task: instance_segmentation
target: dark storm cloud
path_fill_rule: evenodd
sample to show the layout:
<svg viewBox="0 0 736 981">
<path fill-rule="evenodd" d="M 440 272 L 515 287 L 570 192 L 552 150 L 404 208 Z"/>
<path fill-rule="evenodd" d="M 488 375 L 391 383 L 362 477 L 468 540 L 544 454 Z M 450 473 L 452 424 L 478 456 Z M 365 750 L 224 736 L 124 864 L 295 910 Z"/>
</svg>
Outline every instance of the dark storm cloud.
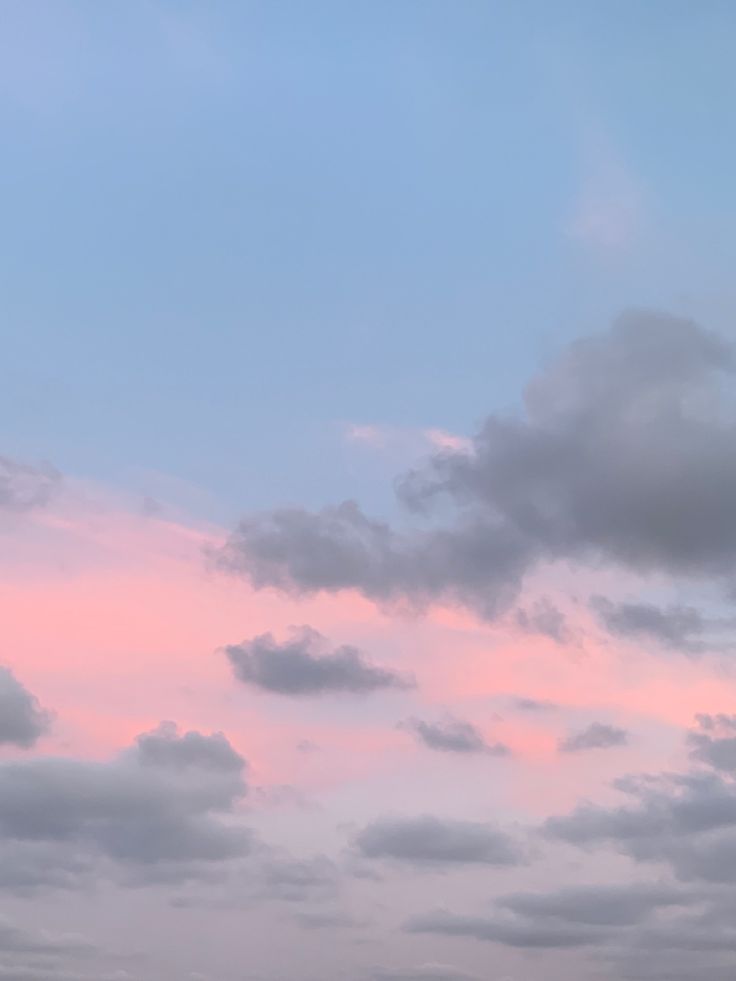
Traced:
<svg viewBox="0 0 736 981">
<path fill-rule="evenodd" d="M 65 873 L 72 877 L 76 862 L 83 872 L 86 864 L 104 860 L 132 870 L 131 878 L 171 881 L 196 875 L 209 864 L 241 856 L 249 850 L 250 835 L 226 819 L 245 792 L 244 763 L 221 735 L 205 736 L 191 732 L 180 737 L 172 723 L 165 723 L 156 731 L 142 735 L 133 747 L 108 763 L 58 758 L 35 758 L 21 761 L 11 760 L 0 762 L 0 835 L 4 844 L 18 849 L 19 861 L 25 853 L 29 861 L 27 868 L 9 868 L 10 878 L 42 872 L 33 860 L 32 849 L 42 847 L 49 864 L 47 882 L 62 885 Z M 0 853 L 0 876 L 4 867 Z"/>
<path fill-rule="evenodd" d="M 614 748 L 628 744 L 628 733 L 624 730 L 611 725 L 595 722 L 582 730 L 571 734 L 560 741 L 559 746 L 561 752 L 568 753 L 582 752 L 588 750 Z"/>
<path fill-rule="evenodd" d="M 461 754 L 476 754 L 483 753 L 496 756 L 509 756 L 509 748 L 502 743 L 488 743 L 478 728 L 470 723 L 449 717 L 437 722 L 429 722 L 415 718 L 409 719 L 399 724 L 400 728 L 412 733 L 424 746 L 437 751 Z"/>
<path fill-rule="evenodd" d="M 41 708 L 36 698 L 19 682 L 8 668 L 0 666 L 0 744 L 12 744 L 24 748 L 32 747 L 48 729 L 51 721 L 50 713 Z"/>
<path fill-rule="evenodd" d="M 46 505 L 60 484 L 61 478 L 58 472 L 49 466 L 34 467 L 0 456 L 0 509 L 12 511 L 24 511 Z"/>
<path fill-rule="evenodd" d="M 524 862 L 521 850 L 510 836 L 487 824 L 422 816 L 415 818 L 382 818 L 367 826 L 356 837 L 354 843 L 362 857 L 374 859 L 389 859 L 417 865 L 482 864 L 500 866 L 514 866 Z"/>
<path fill-rule="evenodd" d="M 323 652 L 324 639 L 317 631 L 303 626 L 290 641 L 279 643 L 269 632 L 237 645 L 226 646 L 225 651 L 237 680 L 268 691 L 294 696 L 317 695 L 329 692 L 368 693 L 383 689 L 403 689 L 414 686 L 412 680 L 387 669 L 371 664 L 355 647 L 344 645 L 332 651 Z"/>
<path fill-rule="evenodd" d="M 736 562 L 736 424 L 721 395 L 721 381 L 734 373 L 734 352 L 724 340 L 688 321 L 646 312 L 623 317 L 606 333 L 571 344 L 556 362 L 532 381 L 525 394 L 525 413 L 517 418 L 490 416 L 475 438 L 471 452 L 444 451 L 398 482 L 400 497 L 417 516 L 430 517 L 439 501 L 451 519 L 401 531 L 367 517 L 352 501 L 314 514 L 295 507 L 243 519 L 217 557 L 220 567 L 248 578 L 256 588 L 272 586 L 294 593 L 356 589 L 379 602 L 406 602 L 417 606 L 436 600 L 461 602 L 489 618 L 509 607 L 526 572 L 540 559 L 603 560 L 636 570 L 658 570 L 673 574 L 717 575 L 731 572 Z"/>
</svg>

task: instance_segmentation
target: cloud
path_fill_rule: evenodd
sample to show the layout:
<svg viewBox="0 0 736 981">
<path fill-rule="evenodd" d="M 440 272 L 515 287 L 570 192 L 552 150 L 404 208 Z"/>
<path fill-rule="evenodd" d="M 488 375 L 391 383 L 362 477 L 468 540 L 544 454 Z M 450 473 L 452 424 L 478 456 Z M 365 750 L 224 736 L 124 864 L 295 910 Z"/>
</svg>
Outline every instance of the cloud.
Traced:
<svg viewBox="0 0 736 981">
<path fill-rule="evenodd" d="M 547 893 L 517 893 L 500 897 L 496 902 L 496 906 L 509 910 L 515 914 L 544 921 L 551 920 L 594 926 L 615 926 L 634 925 L 659 908 L 687 904 L 690 900 L 683 890 L 666 885 L 645 883 L 628 883 L 620 885 L 597 884 L 579 887 L 569 887 Z"/>
<path fill-rule="evenodd" d="M 48 465 L 36 467 L 0 456 L 0 509 L 20 512 L 43 506 L 47 504 L 59 486 L 61 478 L 58 472 Z"/>
<path fill-rule="evenodd" d="M 733 621 L 706 620 L 694 607 L 675 605 L 663 608 L 652 604 L 639 602 L 614 602 L 602 596 L 593 596 L 590 602 L 591 607 L 609 633 L 623 638 L 652 640 L 667 648 L 691 654 L 700 653 L 715 646 L 702 638 L 711 631 L 723 626 L 733 626 Z"/>
<path fill-rule="evenodd" d="M 37 699 L 19 682 L 8 668 L 0 666 L 0 744 L 11 744 L 24 748 L 32 747 L 49 729 L 51 722 L 51 714 L 40 707 Z"/>
<path fill-rule="evenodd" d="M 0 920 L 0 953 L 4 956 L 11 953 L 53 955 L 64 954 L 86 954 L 94 951 L 93 945 L 80 937 L 72 936 L 54 936 L 39 930 L 29 930 L 19 926 L 3 916 Z"/>
<path fill-rule="evenodd" d="M 628 744 L 628 733 L 624 730 L 611 725 L 595 722 L 582 730 L 569 735 L 560 741 L 559 747 L 561 752 L 574 753 L 595 749 L 607 749 L 622 746 Z"/>
<path fill-rule="evenodd" d="M 266 859 L 254 873 L 257 881 L 255 898 L 296 902 L 313 901 L 317 898 L 331 898 L 338 889 L 339 873 L 335 864 L 323 854 L 307 859 L 296 859 L 290 856 L 274 855 Z"/>
<path fill-rule="evenodd" d="M 449 717 L 444 720 L 432 723 L 415 718 L 409 719 L 399 724 L 399 727 L 415 735 L 422 744 L 431 749 L 443 752 L 463 754 L 475 754 L 482 753 L 498 756 L 507 756 L 510 751 L 504 743 L 488 743 L 478 728 L 470 723 Z"/>
<path fill-rule="evenodd" d="M 410 918 L 403 927 L 409 932 L 465 937 L 530 951 L 547 949 L 594 948 L 597 963 L 648 950 L 666 950 L 687 945 L 683 938 L 689 937 L 693 947 L 699 943 L 702 949 L 721 949 L 732 939 L 733 931 L 717 928 L 704 931 L 688 908 L 702 904 L 702 897 L 669 884 L 633 882 L 619 885 L 597 884 L 564 888 L 548 892 L 518 893 L 498 897 L 493 910 L 480 916 L 454 913 L 442 908 Z"/>
<path fill-rule="evenodd" d="M 314 513 L 296 507 L 244 518 L 215 557 L 221 569 L 246 577 L 257 589 L 268 586 L 297 594 L 354 589 L 382 604 L 458 602 L 491 619 L 511 605 L 526 573 L 541 561 L 605 562 L 629 570 L 711 578 L 728 576 L 736 564 L 736 425 L 733 412 L 722 393 L 722 381 L 733 376 L 734 353 L 727 341 L 687 320 L 642 311 L 620 318 L 607 332 L 574 343 L 526 388 L 524 413 L 517 417 L 490 416 L 474 439 L 472 452 L 444 450 L 398 481 L 398 492 L 414 523 L 400 530 L 368 516 L 352 501 Z"/>
<path fill-rule="evenodd" d="M 716 715 L 702 714 L 697 717 L 698 728 L 690 733 L 688 738 L 691 748 L 691 754 L 694 759 L 707 764 L 724 773 L 736 774 L 736 715 Z"/>
<path fill-rule="evenodd" d="M 500 897 L 495 904 L 496 909 L 492 915 L 475 916 L 461 915 L 442 909 L 413 917 L 405 925 L 405 929 L 414 933 L 429 933 L 470 937 L 511 947 L 531 950 L 600 946 L 605 949 L 618 938 L 624 944 L 634 945 L 636 933 L 628 928 L 640 928 L 662 909 L 689 906 L 695 899 L 682 890 L 668 885 L 629 883 L 615 886 L 600 884 L 581 887 L 573 887 L 545 893 L 518 893 Z"/>
<path fill-rule="evenodd" d="M 267 691 L 294 696 L 318 695 L 330 692 L 369 693 L 384 689 L 405 689 L 413 686 L 412 680 L 387 669 L 370 664 L 355 647 L 344 645 L 330 652 L 319 653 L 324 646 L 324 639 L 317 631 L 305 626 L 295 632 L 291 640 L 279 643 L 269 632 L 237 645 L 226 646 L 225 651 L 237 680 Z"/>
<path fill-rule="evenodd" d="M 132 975 L 123 970 L 110 969 L 110 964 L 121 961 L 120 957 L 106 953 L 82 936 L 68 934 L 52 933 L 37 926 L 39 912 L 34 911 L 34 925 L 30 928 L 0 916 L 0 979 L 7 981 L 135 981 Z"/>
<path fill-rule="evenodd" d="M 516 594 L 521 575 L 529 561 L 527 545 L 510 526 L 478 519 L 463 521 L 451 530 L 436 530 L 414 535 L 399 534 L 387 524 L 367 517 L 355 502 L 349 501 L 314 514 L 298 508 L 279 510 L 243 519 L 215 558 L 221 570 L 248 578 L 255 588 L 274 587 L 295 594 L 356 589 L 377 602 L 390 603 L 408 602 L 416 606 L 452 596 L 471 602 L 490 617 L 506 607 Z"/>
<path fill-rule="evenodd" d="M 629 799 L 627 804 L 607 808 L 586 802 L 579 805 L 568 815 L 548 818 L 542 830 L 550 838 L 587 848 L 597 845 L 612 846 L 638 862 L 667 863 L 679 879 L 736 885 L 736 787 L 730 774 L 731 756 L 730 736 L 725 736 L 722 750 L 718 745 L 719 737 L 710 734 L 709 727 L 716 724 L 711 716 L 703 716 L 699 729 L 690 733 L 689 740 L 695 760 L 706 764 L 706 768 L 682 773 L 668 773 L 627 777 L 616 781 L 615 787 Z"/>
<path fill-rule="evenodd" d="M 482 864 L 496 866 L 513 866 L 523 863 L 522 851 L 511 837 L 488 824 L 423 816 L 414 818 L 384 817 L 365 827 L 355 838 L 354 845 L 363 857 L 373 859 L 388 859 L 416 865 Z"/>
<path fill-rule="evenodd" d="M 542 712 L 554 710 L 558 707 L 553 702 L 539 700 L 522 696 L 517 696 L 511 699 L 511 707 L 519 711 L 526 712 Z"/>
<path fill-rule="evenodd" d="M 570 638 L 570 631 L 567 625 L 565 615 L 547 599 L 539 599 L 529 609 L 519 608 L 516 612 L 516 622 L 519 627 L 526 632 L 545 636 L 560 644 L 567 642 Z"/>
<path fill-rule="evenodd" d="M 570 925 L 558 923 L 539 924 L 522 921 L 496 919 L 489 917 L 459 915 L 445 910 L 438 910 L 410 918 L 405 925 L 405 931 L 412 933 L 422 933 L 461 937 L 471 937 L 478 940 L 489 941 L 512 947 L 532 949 L 584 947 L 602 942 L 607 936 L 605 929 L 582 925 Z"/>
<path fill-rule="evenodd" d="M 140 735 L 133 746 L 109 762 L 56 758 L 0 761 L 0 834 L 4 846 L 26 858 L 25 883 L 17 881 L 19 869 L 15 868 L 17 886 L 29 888 L 34 872 L 37 885 L 73 885 L 75 870 L 81 874 L 104 861 L 141 879 L 179 880 L 198 876 L 208 867 L 245 854 L 250 848 L 250 836 L 244 829 L 227 821 L 237 802 L 247 792 L 244 777 L 245 763 L 221 735 L 179 734 L 173 723 L 163 723 L 157 730 Z M 0 876 L 4 868 L 0 853 Z"/>
</svg>

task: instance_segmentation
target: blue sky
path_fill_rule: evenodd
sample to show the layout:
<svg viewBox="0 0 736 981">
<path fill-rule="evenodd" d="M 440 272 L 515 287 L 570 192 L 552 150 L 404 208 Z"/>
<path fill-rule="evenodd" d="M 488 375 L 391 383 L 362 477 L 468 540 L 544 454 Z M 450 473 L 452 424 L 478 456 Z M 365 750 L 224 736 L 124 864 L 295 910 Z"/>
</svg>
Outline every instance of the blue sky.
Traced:
<svg viewBox="0 0 736 981">
<path fill-rule="evenodd" d="M 204 488 L 227 510 L 264 505 L 293 485 L 309 503 L 356 493 L 350 473 L 341 471 L 335 426 L 343 422 L 439 427 L 469 433 L 488 409 L 514 403 L 524 377 L 565 338 L 603 326 L 625 306 L 657 306 L 727 324 L 733 300 L 730 223 L 734 161 L 732 34 L 736 13 L 730 3 L 295 3 L 33 2 L 3 4 L 0 115 L 4 137 L 1 313 L 5 338 L 0 394 L 7 450 L 26 458 L 52 458 L 62 469 L 136 485 L 139 471 L 157 470 Z M 334 460 L 328 477 L 311 466 L 314 457 Z M 585 226 L 585 209 L 603 214 Z"/>
</svg>

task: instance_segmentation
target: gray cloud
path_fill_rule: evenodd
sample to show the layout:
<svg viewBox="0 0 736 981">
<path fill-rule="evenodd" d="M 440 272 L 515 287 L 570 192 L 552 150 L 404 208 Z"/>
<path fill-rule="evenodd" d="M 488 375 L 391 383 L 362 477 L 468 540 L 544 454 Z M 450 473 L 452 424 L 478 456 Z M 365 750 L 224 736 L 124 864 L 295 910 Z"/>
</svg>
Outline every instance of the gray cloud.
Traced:
<svg viewBox="0 0 736 981">
<path fill-rule="evenodd" d="M 317 695 L 329 692 L 367 693 L 383 689 L 403 689 L 414 686 L 412 680 L 387 669 L 370 664 L 357 649 L 347 645 L 322 653 L 324 638 L 312 628 L 302 627 L 290 641 L 279 643 L 269 632 L 237 645 L 226 646 L 225 651 L 238 680 L 268 691 L 291 696 Z"/>
<path fill-rule="evenodd" d="M 603 560 L 636 570 L 660 570 L 672 574 L 713 576 L 731 572 L 736 561 L 736 424 L 720 395 L 721 378 L 733 374 L 735 356 L 724 340 L 688 321 L 647 312 L 624 316 L 606 333 L 574 343 L 527 387 L 524 414 L 517 418 L 490 416 L 475 439 L 472 452 L 443 451 L 398 482 L 399 495 L 417 519 L 450 512 L 450 521 L 399 530 L 367 517 L 353 501 L 314 514 L 294 507 L 244 519 L 215 558 L 222 569 L 248 578 L 256 588 L 271 586 L 294 593 L 356 589 L 380 603 L 407 602 L 416 607 L 436 600 L 461 602 L 489 619 L 509 607 L 526 572 L 540 559 Z"/>
<path fill-rule="evenodd" d="M 334 902 L 340 894 L 342 883 L 338 866 L 327 855 L 319 854 L 307 857 L 297 857 L 282 848 L 275 848 L 255 840 L 246 861 L 226 863 L 221 875 L 211 875 L 196 882 L 196 890 L 191 893 L 177 894 L 170 904 L 176 908 L 224 910 L 262 908 L 265 903 L 287 904 L 298 908 L 289 915 L 298 922 L 303 911 L 314 915 L 315 922 L 300 924 L 308 928 L 318 928 L 317 917 L 332 913 L 318 908 L 317 903 Z"/>
<path fill-rule="evenodd" d="M 545 598 L 535 601 L 529 609 L 519 608 L 516 612 L 516 623 L 524 631 L 533 634 L 540 634 L 561 644 L 570 640 L 571 634 L 564 614 L 553 604 Z"/>
<path fill-rule="evenodd" d="M 379 603 L 407 603 L 418 607 L 443 598 L 466 602 L 490 618 L 512 602 L 531 556 L 529 546 L 513 529 L 502 522 L 477 516 L 461 520 L 451 529 L 436 529 L 414 534 L 397 532 L 384 523 L 366 517 L 355 502 L 349 501 L 313 514 L 300 509 L 283 509 L 242 520 L 215 558 L 221 570 L 247 577 L 256 589 L 271 586 L 295 594 L 356 589 Z"/>
<path fill-rule="evenodd" d="M 635 925 L 657 909 L 665 907 L 686 905 L 692 900 L 681 889 L 659 884 L 628 883 L 623 885 L 610 885 L 598 884 L 581 887 L 570 887 L 547 893 L 518 893 L 500 897 L 496 902 L 497 906 L 511 911 L 515 914 L 532 919 L 562 921 L 568 923 L 595 926 L 622 926 Z"/>
<path fill-rule="evenodd" d="M 667 648 L 690 654 L 697 654 L 721 645 L 712 634 L 725 627 L 732 627 L 734 622 L 706 618 L 695 608 L 676 605 L 663 608 L 649 603 L 631 602 L 613 602 L 605 597 L 593 596 L 590 605 L 608 632 L 624 638 L 651 640 Z"/>
<path fill-rule="evenodd" d="M 323 854 L 307 859 L 296 859 L 290 856 L 275 856 L 267 858 L 256 870 L 256 897 L 260 899 L 279 900 L 293 902 L 330 898 L 337 892 L 339 881 L 339 873 L 335 864 Z"/>
<path fill-rule="evenodd" d="M 595 722 L 579 732 L 570 734 L 559 742 L 560 752 L 575 753 L 595 749 L 604 749 L 622 746 L 628 744 L 628 734 L 625 730 L 611 725 Z"/>
<path fill-rule="evenodd" d="M 171 722 L 139 737 L 134 746 L 107 763 L 58 758 L 40 758 L 0 762 L 0 834 L 3 844 L 19 852 L 17 862 L 4 870 L 0 852 L 0 875 L 9 871 L 8 889 L 48 885 L 73 885 L 76 871 L 82 875 L 92 865 L 106 862 L 130 871 L 130 879 L 160 879 L 167 882 L 196 876 L 209 866 L 247 853 L 251 841 L 247 832 L 227 820 L 237 802 L 247 792 L 243 776 L 245 763 L 220 734 L 205 737 L 193 732 L 181 736 Z M 44 869 L 37 862 L 45 859 L 48 864 Z"/>
<path fill-rule="evenodd" d="M 105 952 L 83 937 L 78 935 L 51 933 L 38 927 L 39 914 L 34 910 L 32 927 L 23 926 L 4 917 L 0 917 L 0 979 L 7 981 L 135 981 L 135 977 L 118 966 L 129 959 Z"/>
<path fill-rule="evenodd" d="M 365 827 L 355 838 L 354 844 L 362 856 L 373 859 L 389 859 L 417 865 L 485 864 L 499 866 L 511 866 L 523 863 L 522 851 L 511 837 L 487 824 L 468 821 L 441 819 L 429 816 L 412 818 L 385 817 Z"/>
<path fill-rule="evenodd" d="M 51 721 L 50 713 L 41 708 L 37 699 L 19 682 L 8 668 L 0 666 L 0 744 L 12 744 L 24 748 L 32 747 L 48 729 Z"/>
<path fill-rule="evenodd" d="M 47 504 L 57 489 L 61 479 L 59 473 L 48 465 L 36 467 L 0 456 L 0 509 L 12 511 L 25 511 Z"/>
<path fill-rule="evenodd" d="M 437 722 L 428 722 L 415 718 L 409 719 L 399 724 L 400 728 L 412 733 L 422 744 L 431 749 L 443 752 L 463 754 L 474 754 L 483 753 L 496 756 L 509 756 L 509 748 L 503 743 L 488 743 L 478 728 L 470 723 L 449 717 Z"/>
<path fill-rule="evenodd" d="M 528 712 L 541 712 L 554 710 L 558 707 L 554 703 L 530 698 L 522 696 L 516 696 L 511 701 L 511 707 L 519 711 Z"/>
<path fill-rule="evenodd" d="M 471 937 L 475 939 L 503 944 L 511 947 L 531 949 L 560 948 L 576 948 L 597 944 L 605 940 L 608 934 L 605 928 L 551 922 L 546 924 L 511 919 L 506 921 L 497 918 L 459 915 L 445 910 L 438 910 L 410 918 L 404 928 L 411 933 L 425 933 L 461 937 Z"/>
<path fill-rule="evenodd" d="M 704 714 L 697 717 L 698 729 L 691 732 L 688 737 L 691 748 L 692 757 L 713 767 L 717 770 L 736 775 L 736 715 L 712 715 Z"/>
<path fill-rule="evenodd" d="M 707 764 L 709 768 L 689 772 L 625 777 L 615 782 L 615 787 L 628 798 L 628 803 L 608 808 L 584 802 L 567 815 L 548 819 L 542 829 L 547 836 L 581 847 L 600 845 L 612 846 L 638 862 L 654 862 L 668 864 L 676 876 L 683 881 L 698 880 L 732 886 L 736 883 L 736 786 L 731 778 L 730 769 L 730 745 L 725 745 L 723 758 L 710 726 L 722 726 L 715 717 L 702 716 L 701 726 L 689 736 L 693 754 L 698 761 Z M 731 726 L 730 717 L 725 717 L 727 732 Z"/>
<path fill-rule="evenodd" d="M 682 968 L 690 959 L 689 970 L 673 975 L 691 981 L 701 977 L 719 977 L 720 952 L 736 950 L 736 931 L 732 926 L 733 907 L 724 897 L 665 883 L 631 882 L 617 885 L 597 884 L 564 888 L 547 892 L 517 893 L 496 898 L 491 911 L 480 916 L 454 913 L 442 908 L 410 918 L 403 928 L 410 932 L 466 937 L 528 951 L 583 948 L 587 951 L 596 974 L 619 978 L 669 977 L 666 972 L 649 974 L 652 964 L 679 963 Z"/>
<path fill-rule="evenodd" d="M 53 936 L 39 930 L 29 930 L 21 927 L 4 917 L 0 917 L 0 953 L 5 956 L 9 953 L 36 954 L 72 954 L 76 955 L 90 953 L 95 949 L 89 942 L 79 937 L 61 936 Z"/>
</svg>

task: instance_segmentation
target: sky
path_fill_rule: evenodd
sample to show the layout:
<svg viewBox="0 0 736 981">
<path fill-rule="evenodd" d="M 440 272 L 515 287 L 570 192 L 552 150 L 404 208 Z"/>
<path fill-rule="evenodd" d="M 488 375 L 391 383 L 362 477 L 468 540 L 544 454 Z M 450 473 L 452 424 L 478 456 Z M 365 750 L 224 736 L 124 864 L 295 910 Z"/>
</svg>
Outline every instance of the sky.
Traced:
<svg viewBox="0 0 736 981">
<path fill-rule="evenodd" d="M 0 18 L 0 980 L 15 981 L 731 981 L 736 970 L 736 326 L 734 5 L 725 0 L 624 2 L 123 0 L 1 0 Z"/>
</svg>

